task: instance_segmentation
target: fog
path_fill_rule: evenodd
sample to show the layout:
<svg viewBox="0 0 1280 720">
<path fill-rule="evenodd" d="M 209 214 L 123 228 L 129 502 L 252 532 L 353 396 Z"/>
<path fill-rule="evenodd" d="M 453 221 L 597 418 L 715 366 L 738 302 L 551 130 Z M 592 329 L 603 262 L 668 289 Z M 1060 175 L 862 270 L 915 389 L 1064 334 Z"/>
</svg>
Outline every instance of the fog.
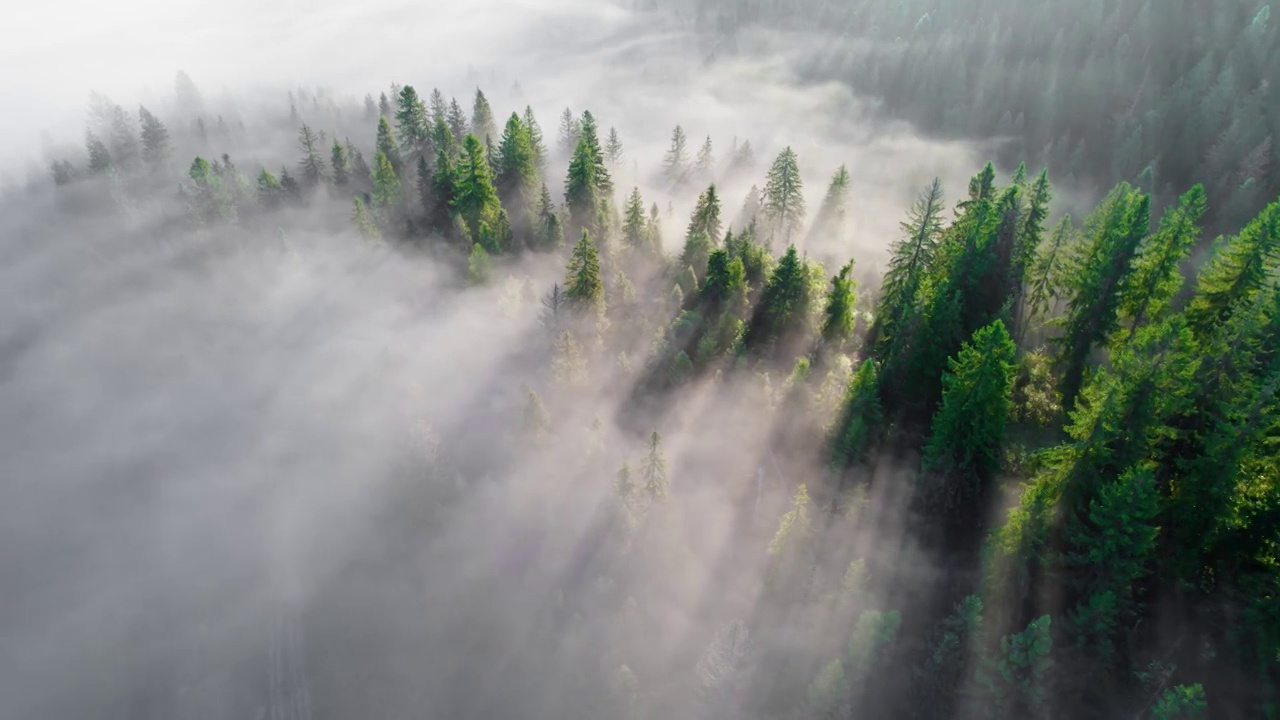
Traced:
<svg viewBox="0 0 1280 720">
<path fill-rule="evenodd" d="M 758 162 L 751 174 L 720 177 L 728 221 L 782 146 L 799 153 L 811 215 L 839 164 L 853 175 L 850 233 L 805 247 L 831 269 L 854 257 L 861 273 L 881 263 L 914 194 L 937 175 L 954 197 L 980 162 L 981 147 L 920 138 L 908 126 L 876 119 L 869 103 L 840 86 L 799 84 L 786 56 L 761 52 L 722 57 L 674 22 L 605 3 L 488 0 L 464 3 L 168 3 L 21 5 L 1 44 L 0 167 L 19 177 L 35 162 L 36 189 L 10 191 L 0 208 L 0 665 L 0 717 L 58 718 L 622 717 L 630 692 L 661 716 L 738 716 L 741 701 L 774 712 L 768 689 L 706 699 L 706 648 L 773 606 L 762 601 L 770 541 L 798 483 L 819 497 L 823 460 L 811 443 L 788 443 L 785 373 L 703 378 L 662 411 L 637 415 L 628 405 L 637 374 L 594 360 L 585 383 L 561 388 L 550 378 L 550 341 L 538 323 L 539 298 L 564 276 L 561 257 L 528 257 L 499 264 L 492 283 L 466 289 L 446 262 L 361 242 L 340 212 L 313 211 L 291 229 L 193 232 L 175 227 L 166 204 L 136 204 L 129 212 L 57 204 L 43 162 L 78 153 L 90 90 L 131 109 L 143 102 L 177 129 L 171 80 L 178 69 L 193 77 L 211 109 L 244 118 L 249 137 L 204 153 L 228 152 L 247 173 L 296 161 L 290 135 L 268 142 L 270 120 L 289 115 L 288 90 L 324 87 L 344 110 L 341 124 L 366 128 L 355 144 L 371 148 L 374 128 L 358 119 L 363 96 L 399 82 L 456 95 L 466 108 L 477 84 L 486 90 L 498 119 L 531 103 L 551 147 L 560 110 L 591 110 L 605 130 L 616 125 L 627 151 L 615 180 L 619 202 L 633 184 L 661 206 L 667 249 L 676 253 L 697 189 L 671 194 L 656 175 L 673 126 L 685 127 L 693 150 L 709 134 L 722 161 L 735 138 L 752 142 Z M 934 562 L 903 533 L 904 499 L 882 482 L 864 507 L 824 513 L 816 531 L 834 538 L 826 564 L 839 572 L 860 557 L 875 580 L 858 607 L 902 610 L 930 587 Z M 753 644 L 799 659 L 775 682 L 802 686 L 844 643 L 853 610 L 825 617 L 785 618 Z M 644 456 L 649 431 L 660 432 L 672 487 L 664 505 L 629 521 L 615 496 L 614 472 Z M 546 439 L 522 431 L 529 389 L 542 395 L 553 427 Z M 557 199 L 565 166 L 561 157 L 547 171 Z M 828 369 L 837 399 L 849 368 Z M 300 114 L 323 130 L 326 123 L 303 106 Z"/>
</svg>

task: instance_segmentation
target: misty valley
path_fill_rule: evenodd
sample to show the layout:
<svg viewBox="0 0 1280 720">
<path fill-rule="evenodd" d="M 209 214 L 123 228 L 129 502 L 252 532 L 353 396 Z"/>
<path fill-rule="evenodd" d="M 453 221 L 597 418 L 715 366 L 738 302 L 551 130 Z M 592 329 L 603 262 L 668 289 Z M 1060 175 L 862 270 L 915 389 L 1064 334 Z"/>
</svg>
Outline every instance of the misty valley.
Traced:
<svg viewBox="0 0 1280 720">
<path fill-rule="evenodd" d="M 0 104 L 14 117 L 0 171 L 0 718 L 731 720 L 1126 718 L 1280 718 L 1280 144 L 1280 32 L 1258 0 L 851 0 L 480 0 L 466 7 L 443 3 L 188 10 L 138 2 L 134 52 L 93 53 L 99 30 L 0 52 L 13 69 L 85 41 L 74 62 L 99 62 L 45 118 L 18 105 L 26 86 L 0 78 Z M 170 42 L 188 29 L 204 50 L 225 41 L 225 55 L 202 58 Z"/>
</svg>

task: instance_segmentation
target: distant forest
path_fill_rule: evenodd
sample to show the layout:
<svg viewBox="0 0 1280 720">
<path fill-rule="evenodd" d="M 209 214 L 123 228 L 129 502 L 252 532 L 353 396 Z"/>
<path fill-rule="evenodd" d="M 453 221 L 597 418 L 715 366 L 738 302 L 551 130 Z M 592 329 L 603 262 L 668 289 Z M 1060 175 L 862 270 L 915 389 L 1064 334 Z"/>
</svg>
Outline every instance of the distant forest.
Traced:
<svg viewBox="0 0 1280 720">
<path fill-rule="evenodd" d="M 627 388 L 616 420 L 642 447 L 634 457 L 588 449 L 563 480 L 609 486 L 612 501 L 593 525 L 593 552 L 563 576 L 560 600 L 534 632 L 574 680 L 556 691 L 515 687 L 530 716 L 766 718 L 1280 718 L 1280 233 L 1280 106 L 1271 87 L 1280 59 L 1268 9 L 1237 2 L 830 2 L 704 2 L 675 7 L 727 43 L 759 25 L 831 36 L 805 60 L 806 77 L 841 79 L 927 131 L 953 137 L 1010 138 L 962 189 L 928 185 L 904 214 L 884 276 L 859 284 L 852 259 L 827 267 L 802 252 L 807 237 L 845 238 L 859 203 L 844 165 L 820 189 L 804 188 L 798 155 L 786 147 L 760 166 L 746 141 L 723 153 L 675 128 L 664 157 L 631 158 L 612 120 L 566 109 L 546 125 L 529 106 L 498 114 L 480 90 L 465 102 L 398 84 L 354 104 L 299 90 L 272 124 L 245 124 L 228 108 L 211 111 L 191 80 L 180 74 L 171 117 L 95 99 L 84 149 L 51 164 L 60 211 L 124 218 L 153 209 L 165 234 L 201 245 L 283 242 L 306 228 L 338 228 L 362 254 L 433 258 L 453 270 L 457 292 L 498 284 L 530 259 L 564 268 L 550 283 L 515 287 L 539 326 L 520 411 L 510 419 L 511 442 L 536 454 L 592 447 L 599 428 L 561 422 L 560 409 L 606 388 Z M 735 551 L 761 558 L 749 612 L 696 641 L 681 668 L 652 662 L 644 620 L 663 603 L 659 570 L 685 558 L 671 519 L 686 487 L 706 481 L 737 488 Z M 665 455 L 664 425 L 701 426 L 678 406 L 702 392 L 720 395 L 743 413 L 784 417 L 763 440 L 790 498 L 761 532 L 747 521 L 759 500 L 756 447 L 704 477 L 680 477 Z M 907 533 L 944 562 L 940 577 L 924 581 L 893 564 L 879 564 L 851 541 L 891 488 L 908 498 Z M 1054 214 L 1052 178 L 1113 188 L 1082 218 Z M 664 197 L 617 185 L 618 168 L 635 160 L 651 171 Z M 244 165 L 223 148 L 266 147 L 284 163 Z M 663 210 L 670 197 L 697 198 L 690 216 L 673 225 Z M 746 198 L 720 195 L 728 175 L 757 178 Z M 440 480 L 439 503 L 460 491 Z"/>
</svg>

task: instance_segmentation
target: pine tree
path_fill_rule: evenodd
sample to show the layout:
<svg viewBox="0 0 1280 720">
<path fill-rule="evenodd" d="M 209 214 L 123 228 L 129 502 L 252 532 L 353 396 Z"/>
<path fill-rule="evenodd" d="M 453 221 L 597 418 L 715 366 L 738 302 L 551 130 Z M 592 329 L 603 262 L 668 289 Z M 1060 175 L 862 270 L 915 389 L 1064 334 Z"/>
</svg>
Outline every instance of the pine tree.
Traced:
<svg viewBox="0 0 1280 720">
<path fill-rule="evenodd" d="M 937 475 L 926 490 L 927 502 L 936 509 L 953 516 L 982 517 L 982 508 L 972 504 L 985 496 L 999 466 L 1016 371 L 1016 348 L 1002 321 L 997 320 L 976 333 L 948 363 L 948 370 L 943 379 L 944 390 L 941 405 L 933 420 L 932 432 L 926 446 L 923 468 Z"/>
<path fill-rule="evenodd" d="M 259 203 L 264 209 L 271 210 L 277 209 L 284 202 L 285 191 L 279 180 L 267 169 L 263 166 L 257 180 L 257 190 Z"/>
<path fill-rule="evenodd" d="M 399 140 L 399 151 L 407 158 L 428 152 L 427 144 L 430 126 L 425 105 L 413 87 L 406 84 L 401 90 L 397 98 L 398 107 L 395 115 L 397 136 Z"/>
<path fill-rule="evenodd" d="M 526 217 L 533 208 L 538 188 L 536 157 L 528 131 L 516 113 L 512 113 L 506 124 L 498 151 L 498 160 L 495 181 L 495 185 L 503 204 L 517 213 L 520 218 Z M 524 226 L 523 218 L 519 225 Z"/>
<path fill-rule="evenodd" d="M 693 171 L 694 175 L 703 180 L 714 178 L 715 162 L 711 137 L 708 135 L 700 148 L 695 160 Z"/>
<path fill-rule="evenodd" d="M 605 308 L 605 297 L 597 250 L 588 230 L 583 230 L 580 238 L 573 248 L 567 269 L 565 283 L 565 297 L 570 308 L 582 313 L 593 313 L 598 316 L 602 316 Z"/>
<path fill-rule="evenodd" d="M 493 113 L 487 98 L 481 90 L 477 88 L 473 103 L 471 130 L 472 134 L 483 141 L 487 148 L 493 140 L 498 137 Z"/>
<path fill-rule="evenodd" d="M 624 214 L 622 229 L 623 242 L 626 247 L 638 251 L 645 251 L 649 249 L 648 238 L 646 232 L 646 224 L 644 204 L 638 187 L 634 187 L 629 197 Z"/>
<path fill-rule="evenodd" d="M 624 150 L 615 127 L 610 127 L 608 137 L 604 147 L 605 157 L 610 167 L 617 168 L 621 163 L 624 157 Z"/>
<path fill-rule="evenodd" d="M 463 144 L 463 151 L 456 169 L 453 209 L 463 221 L 473 240 L 481 240 L 480 227 L 483 223 L 494 229 L 501 206 L 490 175 L 490 167 L 481 142 L 473 135 L 467 135 Z M 492 254 L 502 252 L 505 247 L 495 245 L 487 248 Z"/>
<path fill-rule="evenodd" d="M 393 169 L 398 173 L 402 166 L 402 162 L 399 150 L 392 136 L 392 131 L 386 115 L 380 115 L 378 123 L 375 149 L 375 171 L 377 162 L 376 154 L 380 153 L 385 156 Z"/>
<path fill-rule="evenodd" d="M 1024 335 L 1031 321 L 1048 312 L 1052 304 L 1065 293 L 1066 260 L 1070 252 L 1076 234 L 1070 216 L 1064 216 L 1051 234 L 1050 241 L 1039 252 L 1030 270 L 1026 300 L 1026 310 L 1020 330 Z"/>
<path fill-rule="evenodd" d="M 489 255 L 480 243 L 474 243 L 468 261 L 468 282 L 473 285 L 478 285 L 484 283 L 488 278 L 491 271 Z"/>
<path fill-rule="evenodd" d="M 1172 309 L 1171 302 L 1183 283 L 1180 267 L 1200 237 L 1199 223 L 1206 209 L 1206 200 L 1202 186 L 1196 185 L 1180 198 L 1177 207 L 1162 217 L 1158 231 L 1143 243 L 1134 262 L 1131 279 L 1126 284 L 1120 298 L 1119 313 L 1129 326 L 1127 335 L 1130 339 L 1141 325 L 1159 320 Z"/>
<path fill-rule="evenodd" d="M 865 360 L 852 377 L 845 393 L 840 417 L 834 427 L 833 460 L 837 467 L 865 460 L 870 447 L 879 435 L 883 425 L 883 414 L 879 394 L 878 368 L 873 360 Z"/>
<path fill-rule="evenodd" d="M 139 107 L 142 146 L 141 155 L 144 162 L 153 169 L 162 168 L 172 156 L 173 151 L 168 131 L 164 124 L 144 107 Z"/>
<path fill-rule="evenodd" d="M 780 233 L 785 243 L 790 244 L 793 233 L 798 230 L 805 217 L 805 204 L 803 196 L 803 186 L 795 153 L 788 146 L 778 156 L 768 174 L 763 194 L 762 210 L 765 218 L 769 223 L 772 233 Z"/>
<path fill-rule="evenodd" d="M 748 349 L 763 351 L 792 336 L 803 333 L 807 328 L 812 301 L 809 272 L 797 253 L 795 246 L 791 245 L 773 270 L 766 284 L 744 341 Z"/>
<path fill-rule="evenodd" d="M 1089 355 L 1096 344 L 1103 341 L 1115 328 L 1120 298 L 1130 276 L 1133 258 L 1148 229 L 1149 213 L 1149 197 L 1122 183 L 1100 205 L 1085 224 L 1089 242 L 1082 248 L 1071 282 L 1071 292 L 1061 345 L 1060 362 L 1063 368 L 1061 387 L 1064 409 L 1072 408 L 1081 387 Z"/>
<path fill-rule="evenodd" d="M 561 154 L 565 156 L 572 156 L 579 143 L 580 126 L 570 109 L 566 107 L 561 115 L 559 130 L 559 141 Z"/>
<path fill-rule="evenodd" d="M 429 127 L 433 127 L 440 123 L 444 123 L 445 127 L 448 128 L 448 105 L 442 93 L 438 88 L 434 88 L 429 99 Z M 433 146 L 433 150 L 438 150 L 438 146 Z"/>
<path fill-rule="evenodd" d="M 449 134 L 449 143 L 437 145 L 435 167 L 432 179 L 432 196 L 433 204 L 429 210 L 431 223 L 438 232 L 445 233 L 451 228 L 457 197 L 457 170 L 454 165 L 451 150 L 452 136 Z"/>
<path fill-rule="evenodd" d="M 391 118 L 393 115 L 391 104 L 385 92 L 381 92 L 379 98 L 378 104 L 379 112 L 379 118 L 384 119 Z"/>
<path fill-rule="evenodd" d="M 332 146 L 331 151 L 330 165 L 333 172 L 333 181 L 335 186 L 342 187 L 348 183 L 351 170 L 349 156 L 346 147 L 340 143 L 335 139 Z"/>
<path fill-rule="evenodd" d="M 352 215 L 352 222 L 362 238 L 368 241 L 376 241 L 381 239 L 381 234 L 371 214 L 361 199 L 358 197 L 354 199 L 354 207 Z"/>
<path fill-rule="evenodd" d="M 699 198 L 692 215 L 679 261 L 681 265 L 696 268 L 706 267 L 708 257 L 721 230 L 720 209 L 720 202 L 714 185 L 711 185 Z"/>
<path fill-rule="evenodd" d="M 663 176 L 668 183 L 673 186 L 679 186 L 683 184 L 689 172 L 689 158 L 687 144 L 687 138 L 681 126 L 677 125 L 674 129 L 672 135 L 671 145 L 664 157 L 663 168 Z"/>
<path fill-rule="evenodd" d="M 704 282 L 699 290 L 699 300 L 707 307 L 708 313 L 712 316 L 730 306 L 734 300 L 744 298 L 746 290 L 745 270 L 740 257 L 731 258 L 727 249 L 721 248 L 712 252 L 707 261 L 707 270 Z"/>
<path fill-rule="evenodd" d="M 649 451 L 641 463 L 641 490 L 649 498 L 650 502 L 658 501 L 665 497 L 669 491 L 666 460 L 661 447 L 661 436 L 655 430 L 651 435 L 649 441 Z"/>
<path fill-rule="evenodd" d="M 397 203 L 400 197 L 400 183 L 395 170 L 387 155 L 379 149 L 375 156 L 375 165 L 372 178 L 374 188 L 373 201 L 376 206 L 384 208 L 392 206 Z"/>
<path fill-rule="evenodd" d="M 534 235 L 536 248 L 547 250 L 556 249 L 563 246 L 564 242 L 563 228 L 550 193 L 544 182 L 541 188 Z"/>
<path fill-rule="evenodd" d="M 838 348 L 852 337 L 855 325 L 854 308 L 856 303 L 855 292 L 856 282 L 850 277 L 854 263 L 852 259 L 842 267 L 838 274 L 832 277 L 831 286 L 823 313 L 823 319 L 821 327 L 821 337 L 827 345 Z"/>
<path fill-rule="evenodd" d="M 545 172 L 548 154 L 543 134 L 530 106 L 526 106 L 523 120 L 529 136 L 530 144 L 534 154 L 535 167 L 539 175 Z"/>
<path fill-rule="evenodd" d="M 298 162 L 304 185 L 309 189 L 318 186 L 325 176 L 325 163 L 319 149 L 321 140 L 305 123 L 299 131 L 298 137 L 299 147 L 304 153 L 303 158 Z"/>
</svg>

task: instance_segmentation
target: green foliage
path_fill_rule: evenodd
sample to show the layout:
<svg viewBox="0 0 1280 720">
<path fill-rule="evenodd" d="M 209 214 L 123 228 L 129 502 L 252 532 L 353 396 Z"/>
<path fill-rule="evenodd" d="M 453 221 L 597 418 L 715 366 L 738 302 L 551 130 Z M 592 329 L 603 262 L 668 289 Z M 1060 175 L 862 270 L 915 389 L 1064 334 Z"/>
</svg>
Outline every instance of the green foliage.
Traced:
<svg viewBox="0 0 1280 720">
<path fill-rule="evenodd" d="M 497 226 L 502 208 L 491 177 L 491 170 L 480 141 L 473 135 L 467 135 L 463 143 L 463 152 L 456 167 L 452 207 L 465 224 L 473 239 L 477 241 L 486 241 L 481 232 L 482 223 L 492 229 Z M 485 248 L 491 253 L 501 253 L 507 249 L 499 234 L 488 233 L 489 246 Z"/>
<path fill-rule="evenodd" d="M 541 188 L 534 234 L 534 246 L 539 249 L 546 250 L 556 249 L 562 247 L 564 243 L 564 235 L 561 223 L 548 188 L 543 184 Z"/>
<path fill-rule="evenodd" d="M 597 250 L 589 232 L 584 229 L 580 238 L 573 248 L 566 272 L 565 284 L 565 296 L 569 307 L 581 313 L 603 316 L 605 309 L 605 295 Z"/>
<path fill-rule="evenodd" d="M 263 167 L 257 179 L 257 192 L 259 202 L 264 209 L 271 210 L 279 208 L 285 200 L 285 190 L 278 179 L 267 168 Z"/>
<path fill-rule="evenodd" d="M 846 166 L 842 164 L 833 175 L 826 194 L 815 218 L 812 233 L 822 233 L 834 239 L 843 239 L 847 229 L 849 207 L 851 198 L 850 175 Z"/>
<path fill-rule="evenodd" d="M 982 691 L 983 698 L 991 707 L 991 717 L 999 720 L 1041 715 L 1047 708 L 1048 697 L 1047 688 L 1048 673 L 1054 664 L 1050 656 L 1053 644 L 1050 632 L 1051 620 L 1047 614 L 1034 620 L 1022 632 L 1002 637 L 996 657 L 984 661 L 977 674 L 977 682 Z"/>
<path fill-rule="evenodd" d="M 835 436 L 833 458 L 836 465 L 840 466 L 864 460 L 870 447 L 882 430 L 883 416 L 879 394 L 877 366 L 873 360 L 865 360 L 852 378 L 845 393 L 841 415 L 835 426 Z"/>
<path fill-rule="evenodd" d="M 622 228 L 622 238 L 624 246 L 637 251 L 650 250 L 649 237 L 647 230 L 644 204 L 638 187 L 634 187 L 628 199 L 624 213 Z"/>
<path fill-rule="evenodd" d="M 374 188 L 373 201 L 376 207 L 390 207 L 398 203 L 400 198 L 400 183 L 395 170 L 389 158 L 383 151 L 379 150 L 375 156 L 375 164 L 372 179 Z"/>
<path fill-rule="evenodd" d="M 678 187 L 684 183 L 690 171 L 689 165 L 688 140 L 681 126 L 677 125 L 672 132 L 671 146 L 665 154 L 662 167 L 663 176 L 671 186 Z"/>
<path fill-rule="evenodd" d="M 334 185 L 338 187 L 343 187 L 348 183 L 351 171 L 349 154 L 346 147 L 335 139 L 332 146 L 330 156 L 330 167 L 332 168 Z"/>
<path fill-rule="evenodd" d="M 1172 300 L 1184 282 L 1179 268 L 1200 237 L 1199 223 L 1206 209 L 1206 200 L 1202 186 L 1196 185 L 1180 198 L 1177 207 L 1165 214 L 1157 231 L 1143 243 L 1133 264 L 1132 278 L 1125 285 L 1120 299 L 1119 312 L 1129 326 L 1129 338 L 1143 324 L 1160 320 L 1172 311 Z"/>
<path fill-rule="evenodd" d="M 604 216 L 612 186 L 612 182 L 605 164 L 603 152 L 598 141 L 596 124 L 590 112 L 584 112 L 577 136 L 577 140 L 569 166 L 565 186 L 565 198 L 570 220 L 569 227 L 573 233 L 583 229 L 589 229 L 601 236 L 605 225 Z"/>
<path fill-rule="evenodd" d="M 796 153 L 788 146 L 776 158 L 768 173 L 763 193 L 762 210 L 769 227 L 771 235 L 780 234 L 785 243 L 790 244 L 794 233 L 799 229 L 805 219 L 805 203 L 803 195 L 803 187 Z"/>
<path fill-rule="evenodd" d="M 468 284 L 477 285 L 482 284 L 489 278 L 491 271 L 491 265 L 489 255 L 480 243 L 474 243 L 468 261 Z"/>
<path fill-rule="evenodd" d="M 874 323 L 868 338 L 876 358 L 882 362 L 903 352 L 905 343 L 914 333 L 913 323 L 918 321 L 920 298 L 935 265 L 937 249 L 942 228 L 941 217 L 943 202 L 941 183 L 936 178 L 921 194 L 913 204 L 907 220 L 900 225 L 903 235 L 893 246 L 891 260 L 883 279 Z"/>
<path fill-rule="evenodd" d="M 1048 428 L 1061 412 L 1060 398 L 1056 386 L 1057 382 L 1052 370 L 1052 361 L 1047 353 L 1039 351 L 1025 353 L 1020 359 L 1017 377 L 1014 388 L 1010 419 L 1015 422 L 1038 428 Z"/>
<path fill-rule="evenodd" d="M 375 157 L 377 153 L 383 154 L 396 172 L 403 166 L 399 149 L 393 138 L 391 127 L 385 115 L 380 115 L 378 123 L 375 145 Z M 375 159 L 375 172 L 377 163 Z"/>
<path fill-rule="evenodd" d="M 548 153 L 542 132 L 530 105 L 526 107 L 523 118 L 523 124 L 528 134 L 531 150 L 533 151 L 535 168 L 539 174 L 545 171 Z"/>
<path fill-rule="evenodd" d="M 1235 312 L 1255 297 L 1268 279 L 1274 274 L 1280 255 L 1280 200 L 1268 206 L 1236 236 L 1224 241 L 1220 239 L 1211 260 L 1200 273 L 1195 295 L 1186 311 L 1187 318 L 1194 332 L 1201 337 L 1209 335 L 1214 327 L 1224 322 Z"/>
<path fill-rule="evenodd" d="M 934 634 L 932 650 L 922 664 L 913 670 L 914 687 L 920 694 L 920 717 L 941 719 L 954 717 L 956 705 L 960 700 L 966 678 L 975 667 L 980 659 L 978 642 L 983 625 L 983 603 L 977 595 L 969 595 L 957 603 L 952 614 L 940 623 Z"/>
<path fill-rule="evenodd" d="M 370 241 L 381 240 L 381 234 L 371 214 L 368 209 L 360 198 L 354 198 L 352 217 L 352 223 L 363 239 Z"/>
<path fill-rule="evenodd" d="M 493 112 L 487 99 L 483 92 L 478 87 L 474 97 L 470 133 L 481 139 L 487 148 L 497 136 Z"/>
<path fill-rule="evenodd" d="M 565 330 L 558 335 L 553 345 L 553 355 L 551 364 L 554 377 L 559 384 L 567 386 L 579 386 L 584 382 L 586 373 L 586 360 L 582 355 L 577 343 L 570 331 Z"/>
<path fill-rule="evenodd" d="M 748 349 L 763 353 L 797 335 L 802 335 L 808 331 L 813 300 L 810 274 L 798 254 L 793 244 L 788 249 L 770 275 L 750 325 L 745 340 Z"/>
<path fill-rule="evenodd" d="M 854 308 L 856 304 L 855 292 L 856 282 L 850 278 L 854 263 L 852 259 L 842 267 L 839 273 L 831 278 L 831 286 L 823 313 L 823 318 L 820 330 L 823 341 L 833 347 L 839 347 L 852 337 L 855 325 Z"/>
<path fill-rule="evenodd" d="M 430 126 L 425 105 L 412 86 L 405 84 L 397 97 L 397 108 L 395 116 L 400 151 L 407 157 L 415 155 L 425 155 L 428 151 L 429 130 Z"/>
<path fill-rule="evenodd" d="M 1016 349 L 1002 321 L 998 320 L 974 333 L 972 338 L 949 363 L 949 368 L 943 379 L 944 391 L 941 405 L 934 418 L 932 431 L 925 449 L 923 468 L 940 476 L 931 482 L 927 491 L 930 505 L 952 515 L 970 514 L 982 509 L 972 507 L 973 501 L 982 497 L 999 467 L 1002 445 L 1010 408 L 1015 372 Z"/>
<path fill-rule="evenodd" d="M 142 143 L 141 154 L 142 160 L 154 170 L 163 167 L 172 157 L 173 151 L 168 130 L 164 124 L 144 107 L 139 107 L 140 134 Z"/>
<path fill-rule="evenodd" d="M 1150 709 L 1150 717 L 1154 720 L 1199 720 L 1204 717 L 1207 706 L 1206 694 L 1202 685 L 1197 683 L 1192 685 L 1178 685 L 1163 692 Z"/>
<path fill-rule="evenodd" d="M 498 150 L 498 166 L 496 172 L 495 184 L 504 205 L 526 212 L 533 207 L 539 184 L 537 172 L 537 159 L 529 132 L 517 114 L 512 113 L 506 124 Z"/>
</svg>

